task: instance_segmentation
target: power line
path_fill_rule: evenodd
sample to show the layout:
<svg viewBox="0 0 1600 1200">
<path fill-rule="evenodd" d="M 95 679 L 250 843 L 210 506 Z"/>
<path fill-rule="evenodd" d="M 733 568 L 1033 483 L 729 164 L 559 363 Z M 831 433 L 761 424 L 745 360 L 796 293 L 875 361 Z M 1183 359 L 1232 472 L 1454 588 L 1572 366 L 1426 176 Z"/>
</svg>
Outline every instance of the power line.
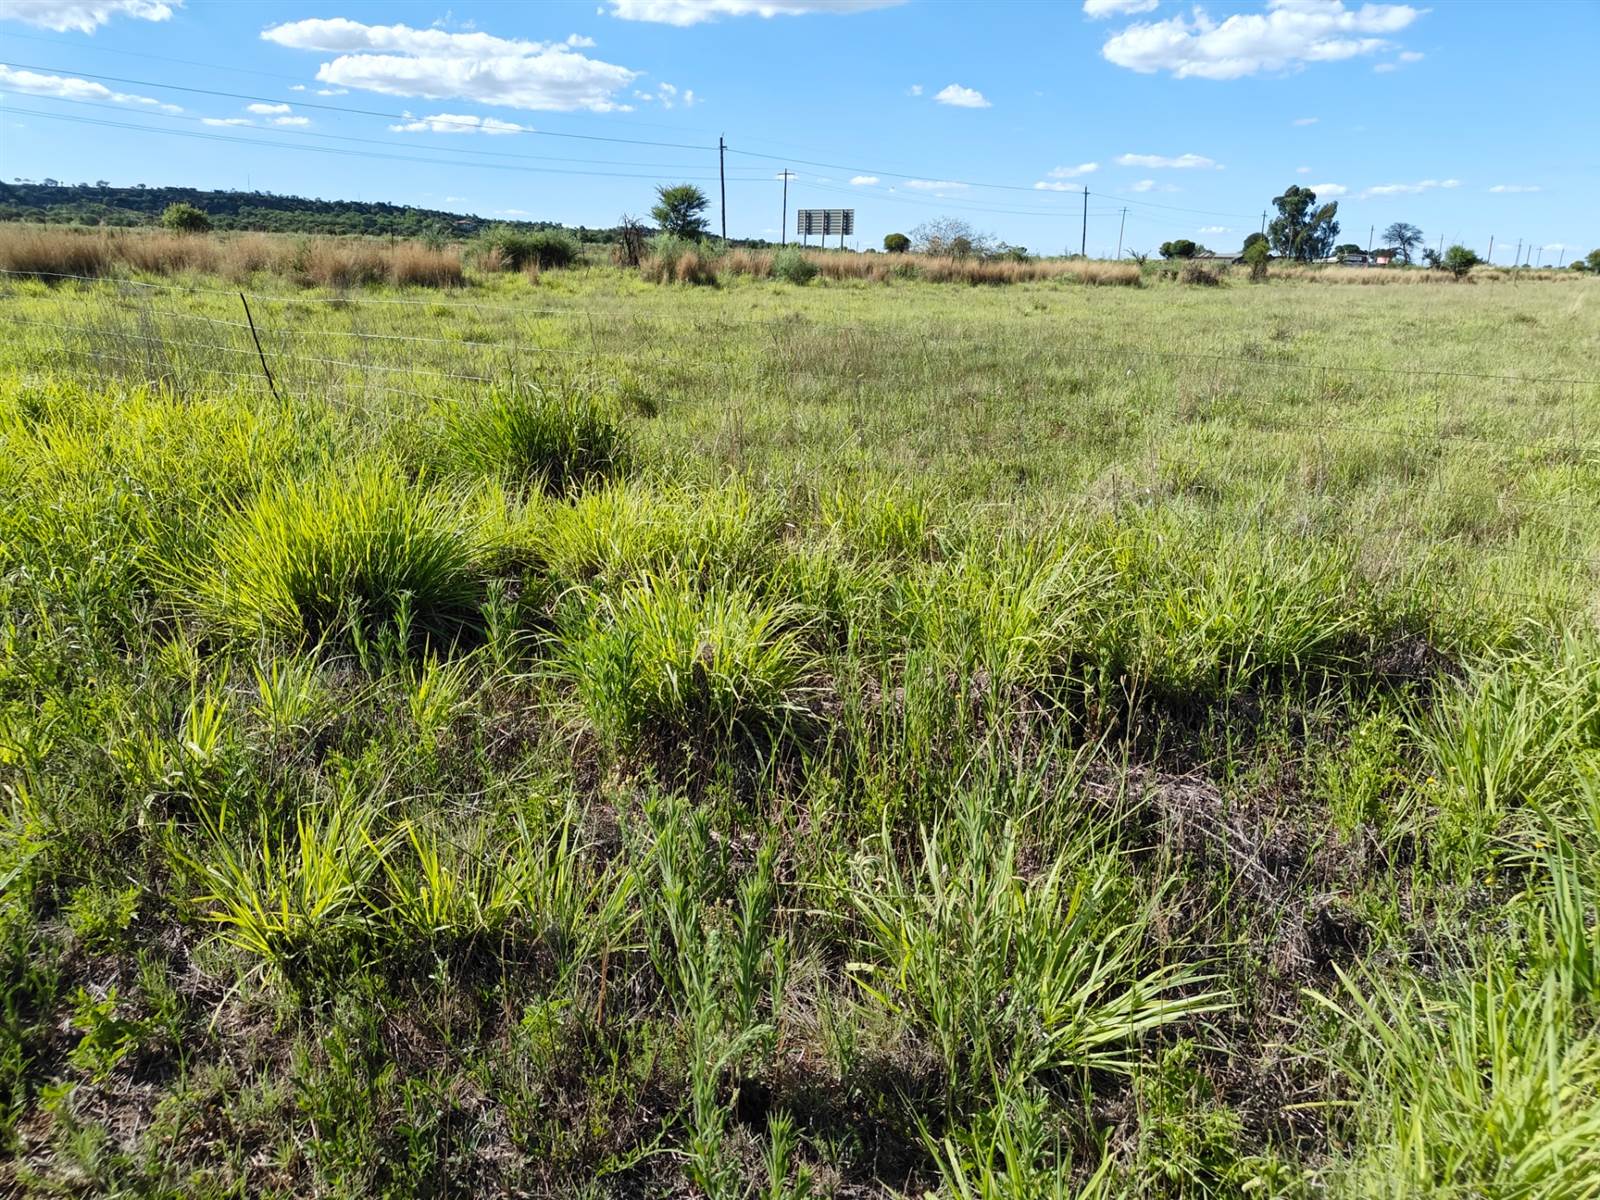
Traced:
<svg viewBox="0 0 1600 1200">
<path fill-rule="evenodd" d="M 696 168 L 682 164 L 524 154 L 511 151 L 482 149 L 455 146 L 435 145 L 424 148 L 428 153 L 442 153 L 545 162 L 575 163 L 611 166 L 657 167 L 666 170 L 677 171 Z M 330 140 L 400 149 L 405 148 L 390 140 L 336 134 L 308 129 L 248 125 L 231 127 L 269 135 Z M 206 124 L 205 118 L 191 115 L 130 110 L 126 106 L 66 97 L 31 96 L 35 101 L 39 99 L 131 115 L 200 124 Z"/>
<path fill-rule="evenodd" d="M 9 65 L 28 70 L 50 72 L 63 72 L 90 79 L 222 98 L 269 103 L 285 103 L 281 96 L 270 97 L 86 72 L 62 67 L 14 62 Z M 710 152 L 714 147 L 695 144 L 664 142 L 518 127 L 508 133 L 633 145 L 639 145 Z M 297 100 L 293 103 L 300 108 L 382 118 L 388 120 L 415 120 L 413 115 Z M 444 124 L 458 124 L 466 128 L 478 128 L 475 120 L 434 117 L 431 121 Z"/>
<path fill-rule="evenodd" d="M 659 180 L 660 173 L 649 174 L 519 166 L 492 162 L 466 162 L 404 154 L 344 149 L 339 147 L 268 143 L 256 138 L 187 130 L 165 129 L 152 126 L 22 108 L 9 107 L 4 111 L 52 120 L 134 131 L 163 136 L 227 142 L 292 151 L 446 166 L 526 173 Z M 685 177 L 674 171 L 675 177 L 708 182 L 715 180 L 715 176 Z"/>
</svg>

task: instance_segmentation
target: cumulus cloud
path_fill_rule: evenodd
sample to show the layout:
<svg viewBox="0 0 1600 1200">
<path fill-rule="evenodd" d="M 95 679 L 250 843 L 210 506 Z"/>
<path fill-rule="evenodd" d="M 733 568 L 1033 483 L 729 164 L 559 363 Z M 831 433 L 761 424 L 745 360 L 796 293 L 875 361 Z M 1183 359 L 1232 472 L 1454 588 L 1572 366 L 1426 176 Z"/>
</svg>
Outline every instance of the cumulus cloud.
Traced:
<svg viewBox="0 0 1600 1200">
<path fill-rule="evenodd" d="M 1414 195 L 1437 189 L 1452 189 L 1460 186 L 1460 181 L 1455 179 L 1438 180 L 1428 179 L 1413 183 L 1399 183 L 1373 186 L 1366 189 L 1362 194 L 1362 198 L 1398 195 Z"/>
<path fill-rule="evenodd" d="M 685 27 L 727 16 L 757 15 L 765 18 L 821 13 L 848 14 L 901 5 L 906 0 L 610 0 L 612 16 L 626 20 L 653 22 Z"/>
<path fill-rule="evenodd" d="M 1217 234 L 1230 232 L 1229 227 L 1213 226 L 1202 227 L 1197 231 L 1201 234 Z"/>
<path fill-rule="evenodd" d="M 1309 185 L 1309 189 L 1319 197 L 1324 199 L 1341 197 L 1349 194 L 1346 186 L 1335 183 L 1321 183 Z"/>
<path fill-rule="evenodd" d="M 311 123 L 309 118 L 302 116 L 281 116 L 273 119 L 271 123 L 276 126 L 289 127 L 302 127 L 307 126 Z"/>
<path fill-rule="evenodd" d="M 965 108 L 986 108 L 992 105 L 980 91 L 951 83 L 936 94 L 934 98 L 940 104 Z"/>
<path fill-rule="evenodd" d="M 338 55 L 318 68 L 317 80 L 330 86 L 431 99 L 459 99 L 528 110 L 609 112 L 621 108 L 614 95 L 639 77 L 640 72 L 587 57 L 567 42 L 549 43 L 499 38 L 485 33 L 412 28 L 404 25 L 374 26 L 343 18 L 300 20 L 264 30 L 262 39 L 290 48 Z"/>
<path fill-rule="evenodd" d="M 851 178 L 849 182 L 853 185 L 858 186 L 873 186 L 879 184 L 880 180 L 878 177 L 869 175 L 858 175 Z"/>
<path fill-rule="evenodd" d="M 1312 168 L 1308 166 L 1300 166 L 1296 168 L 1296 173 L 1302 175 L 1311 174 Z"/>
<path fill-rule="evenodd" d="M 907 94 L 913 97 L 920 97 L 923 93 L 923 85 L 919 84 L 913 84 L 907 89 Z"/>
<path fill-rule="evenodd" d="M 181 113 L 183 108 L 149 97 L 135 94 L 116 92 L 97 82 L 74 77 L 40 73 L 14 68 L 0 64 L 0 88 L 31 95 L 74 101 L 97 101 L 151 108 L 170 113 Z"/>
<path fill-rule="evenodd" d="M 1295 119 L 1292 123 L 1298 127 L 1304 127 L 1313 125 L 1318 123 L 1321 118 L 1314 117 L 1303 117 Z"/>
<path fill-rule="evenodd" d="M 960 182 L 917 179 L 910 179 L 905 182 L 904 186 L 915 190 L 926 191 L 944 191 L 965 189 L 968 185 Z"/>
<path fill-rule="evenodd" d="M 1139 166 L 1149 168 L 1192 169 L 1222 169 L 1221 165 L 1207 157 L 1188 153 L 1175 157 L 1130 153 L 1118 156 L 1117 163 L 1124 166 Z"/>
<path fill-rule="evenodd" d="M 201 123 L 208 126 L 217 127 L 250 126 L 254 124 L 250 119 L 237 117 L 229 118 L 208 118 L 201 118 Z"/>
<path fill-rule="evenodd" d="M 664 82 L 659 84 L 655 92 L 636 90 L 633 94 L 635 98 L 645 102 L 659 102 L 663 108 L 671 109 L 680 103 L 685 107 L 691 107 L 698 101 L 695 92 L 691 89 L 680 91 L 677 87 L 669 83 Z"/>
<path fill-rule="evenodd" d="M 1107 39 L 1101 55 L 1114 64 L 1145 74 L 1166 71 L 1179 78 L 1234 79 L 1263 72 L 1299 69 L 1309 63 L 1336 61 L 1388 51 L 1394 44 L 1384 35 L 1401 32 L 1426 11 L 1403 4 L 1367 3 L 1353 10 L 1339 0 L 1269 0 L 1266 13 L 1232 14 L 1218 23 L 1197 6 L 1189 18 L 1181 15 L 1160 21 L 1135 23 Z"/>
<path fill-rule="evenodd" d="M 1542 190 L 1539 185 L 1507 184 L 1500 184 L 1488 188 L 1489 192 L 1499 194 L 1511 194 L 1534 193 Z"/>
<path fill-rule="evenodd" d="M 0 18 L 16 20 L 29 25 L 58 32 L 78 32 L 90 34 L 116 16 L 157 22 L 171 19 L 174 7 L 181 7 L 182 0 L 164 3 L 159 0 L 6 0 L 0 7 Z"/>
<path fill-rule="evenodd" d="M 1072 166 L 1058 166 L 1047 172 L 1048 178 L 1059 179 L 1073 178 L 1092 173 L 1099 169 L 1099 164 L 1095 162 L 1087 162 Z"/>
<path fill-rule="evenodd" d="M 531 128 L 526 126 L 489 117 L 444 113 L 440 113 L 389 126 L 391 132 L 426 132 L 452 134 L 478 134 L 499 135 L 519 133 Z"/>
<path fill-rule="evenodd" d="M 259 115 L 285 114 L 291 111 L 290 105 L 279 103 L 252 103 L 246 106 L 246 111 Z"/>
<path fill-rule="evenodd" d="M 1158 6 L 1160 0 L 1084 0 L 1083 11 L 1086 16 L 1092 19 L 1098 19 L 1118 15 L 1129 15 L 1152 11 Z"/>
</svg>

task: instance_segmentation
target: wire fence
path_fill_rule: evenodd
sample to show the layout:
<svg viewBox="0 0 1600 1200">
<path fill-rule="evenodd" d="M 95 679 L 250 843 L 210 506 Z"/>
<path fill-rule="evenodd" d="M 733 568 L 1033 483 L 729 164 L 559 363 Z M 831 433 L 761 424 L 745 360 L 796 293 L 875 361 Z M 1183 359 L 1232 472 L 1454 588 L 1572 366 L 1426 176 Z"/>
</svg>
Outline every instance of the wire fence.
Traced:
<svg viewBox="0 0 1600 1200">
<path fill-rule="evenodd" d="M 1503 527 L 1492 553 L 1566 571 L 1570 586 L 1590 587 L 1600 566 L 1600 379 L 1573 374 L 1534 376 L 1436 367 L 1304 360 L 1269 350 L 1243 354 L 1094 340 L 1069 324 L 1005 328 L 950 322 L 938 330 L 892 318 L 866 322 L 702 313 L 667 318 L 620 305 L 608 309 L 405 297 L 311 296 L 56 275 L 69 288 L 31 296 L 25 313 L 9 305 L 0 271 L 0 325 L 11 330 L 8 357 L 19 371 L 77 376 L 97 383 L 148 386 L 192 398 L 223 382 L 276 400 L 351 409 L 393 404 L 450 405 L 483 391 L 551 377 L 596 387 L 625 378 L 671 387 L 724 406 L 729 422 L 742 421 L 746 401 L 780 405 L 849 404 L 861 447 L 874 385 L 897 371 L 925 386 L 917 402 L 944 408 L 943 434 L 965 413 L 977 441 L 1087 438 L 1109 446 L 1111 483 L 1082 497 L 1086 504 L 1139 504 L 1182 493 L 1253 487 L 1264 528 L 1277 518 L 1268 498 L 1287 488 L 1314 497 L 1332 492 L 1357 450 L 1388 445 L 1381 469 L 1402 478 L 1404 495 L 1443 511 L 1494 508 Z M 1436 537 L 1459 544 L 1472 533 L 1446 527 Z M 1041 379 L 1065 385 L 1071 404 L 1038 383 Z M 1529 487 L 1526 477 L 1541 469 L 1554 476 Z"/>
</svg>

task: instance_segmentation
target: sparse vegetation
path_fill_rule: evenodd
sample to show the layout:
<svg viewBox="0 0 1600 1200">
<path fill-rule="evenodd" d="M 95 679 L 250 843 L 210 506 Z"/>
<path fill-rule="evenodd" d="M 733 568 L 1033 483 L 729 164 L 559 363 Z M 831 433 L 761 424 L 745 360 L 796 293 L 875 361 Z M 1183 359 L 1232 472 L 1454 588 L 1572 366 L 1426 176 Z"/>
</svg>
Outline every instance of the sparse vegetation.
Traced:
<svg viewBox="0 0 1600 1200">
<path fill-rule="evenodd" d="M 0 307 L 0 1115 L 0 1191 L 8 1195 L 711 1197 L 1587 1197 L 1600 1177 L 1600 727 L 1593 462 L 1595 279 L 1572 271 L 1379 272 L 1276 262 L 1261 287 L 1224 265 L 1131 263 L 728 248 L 658 237 L 635 268 L 604 262 L 537 280 L 418 243 L 13 228 L 1 239 Z M 398 288 L 408 259 L 453 264 L 468 296 Z M 1183 288 L 1185 270 L 1227 286 Z"/>
</svg>

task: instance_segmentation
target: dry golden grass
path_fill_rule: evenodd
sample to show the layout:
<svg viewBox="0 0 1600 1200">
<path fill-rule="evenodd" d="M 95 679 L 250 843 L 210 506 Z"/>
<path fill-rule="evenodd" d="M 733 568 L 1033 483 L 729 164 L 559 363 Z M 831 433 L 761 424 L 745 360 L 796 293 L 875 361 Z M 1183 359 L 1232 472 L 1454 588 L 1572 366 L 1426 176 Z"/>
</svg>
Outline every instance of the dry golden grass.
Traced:
<svg viewBox="0 0 1600 1200">
<path fill-rule="evenodd" d="M 217 274 L 240 283 L 261 271 L 284 275 L 303 285 L 340 289 L 386 282 L 397 286 L 456 287 L 465 283 L 459 250 L 434 250 L 415 242 L 383 243 L 357 238 L 296 238 L 261 233 L 209 236 L 146 230 L 103 230 L 9 224 L 0 226 L 0 270 L 41 275 L 106 275 L 122 269 L 135 274 L 172 275 L 190 273 Z"/>
<path fill-rule="evenodd" d="M 1130 263 L 1070 260 L 987 261 L 906 254 L 896 255 L 811 250 L 806 256 L 818 267 L 819 274 L 827 279 L 884 282 L 896 277 L 912 277 L 930 281 L 996 285 L 1039 280 L 1056 280 L 1106 286 L 1138 286 L 1142 280 L 1139 268 Z M 773 252 L 740 248 L 729 252 L 720 262 L 732 274 L 764 278 L 772 275 Z"/>
</svg>

